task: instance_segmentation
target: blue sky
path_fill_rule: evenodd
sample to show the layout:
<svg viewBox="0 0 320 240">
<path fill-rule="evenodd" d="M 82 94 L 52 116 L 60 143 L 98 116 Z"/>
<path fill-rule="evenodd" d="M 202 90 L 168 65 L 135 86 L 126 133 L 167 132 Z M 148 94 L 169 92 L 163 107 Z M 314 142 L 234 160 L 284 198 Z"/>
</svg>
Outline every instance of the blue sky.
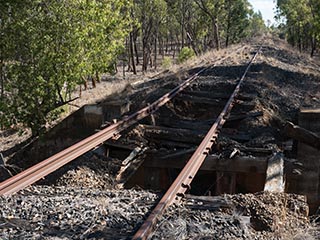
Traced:
<svg viewBox="0 0 320 240">
<path fill-rule="evenodd" d="M 275 23 L 274 16 L 274 15 L 276 4 L 274 1 L 275 0 L 247 0 L 250 2 L 254 9 L 256 11 L 260 10 L 265 21 L 269 20 L 273 23 Z"/>
</svg>

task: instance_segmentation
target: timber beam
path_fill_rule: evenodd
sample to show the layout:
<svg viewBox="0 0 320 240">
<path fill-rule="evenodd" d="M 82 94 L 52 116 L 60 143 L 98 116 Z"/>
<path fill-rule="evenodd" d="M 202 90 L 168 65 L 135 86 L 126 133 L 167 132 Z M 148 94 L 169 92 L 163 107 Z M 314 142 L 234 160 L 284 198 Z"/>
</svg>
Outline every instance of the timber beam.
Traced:
<svg viewBox="0 0 320 240">
<path fill-rule="evenodd" d="M 225 172 L 229 172 L 250 173 L 248 172 L 257 173 L 266 173 L 267 165 L 268 158 L 264 157 L 242 156 L 237 156 L 233 158 L 221 158 L 217 155 L 208 155 L 199 170 L 214 171 Z M 178 158 L 174 157 L 176 159 L 165 158 L 167 159 L 161 158 L 160 159 L 155 156 L 144 161 L 143 167 L 162 168 L 171 168 L 180 169 L 184 167 L 186 163 L 191 154 L 187 154 Z"/>
</svg>

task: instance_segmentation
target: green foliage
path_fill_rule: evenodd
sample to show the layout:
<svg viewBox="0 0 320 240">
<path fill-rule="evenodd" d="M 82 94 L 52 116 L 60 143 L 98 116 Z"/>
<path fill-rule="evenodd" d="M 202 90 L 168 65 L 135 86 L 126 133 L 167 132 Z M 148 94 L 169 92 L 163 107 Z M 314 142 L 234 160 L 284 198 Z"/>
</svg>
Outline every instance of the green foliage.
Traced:
<svg viewBox="0 0 320 240">
<path fill-rule="evenodd" d="M 266 27 L 260 11 L 256 12 L 252 12 L 250 15 L 250 20 L 249 25 L 250 23 L 249 32 L 250 30 L 249 35 L 251 36 L 255 36 L 263 34 L 266 30 Z"/>
<path fill-rule="evenodd" d="M 195 53 L 191 48 L 187 47 L 183 47 L 180 52 L 178 58 L 178 62 L 181 63 L 185 62 L 186 60 L 190 59 L 195 56 Z"/>
<path fill-rule="evenodd" d="M 131 47 L 130 59 L 129 63 L 141 63 L 143 70 L 147 70 L 148 65 L 156 66 L 158 54 L 176 56 L 176 49 L 182 49 L 178 56 L 178 62 L 183 62 L 197 54 L 213 48 L 218 49 L 223 46 L 238 42 L 243 39 L 264 31 L 265 27 L 261 14 L 253 12 L 248 0 L 90 0 L 1 0 L 0 18 L 0 127 L 21 123 L 32 128 L 33 134 L 38 134 L 40 129 L 44 128 L 46 124 L 57 117 L 65 108 L 61 107 L 70 99 L 70 94 L 87 76 L 95 76 L 101 73 L 111 71 L 118 55 L 128 51 L 129 47 L 124 45 L 127 39 Z M 310 15 L 308 8 L 304 5 L 308 0 L 302 0 L 298 5 L 303 7 L 301 13 L 297 10 L 291 14 L 289 2 L 295 2 L 299 0 L 281 0 L 281 14 L 302 18 L 304 14 Z M 320 24 L 313 23 L 309 28 L 310 33 L 319 30 Z M 164 58 L 163 65 L 167 69 L 171 64 L 171 58 Z M 308 24 L 308 19 L 299 20 L 300 27 Z M 133 50 L 133 46 L 138 47 L 137 54 Z M 318 0 L 309 0 L 313 5 Z M 319 18 L 318 14 L 314 14 L 314 19 Z M 139 55 L 144 59 L 140 62 Z M 320 9 L 315 4 L 314 9 Z"/>
<path fill-rule="evenodd" d="M 164 57 L 162 63 L 162 67 L 165 69 L 169 69 L 172 65 L 172 61 L 170 57 Z"/>
<path fill-rule="evenodd" d="M 228 43 L 236 43 L 245 38 L 253 36 L 253 24 L 262 24 L 264 27 L 264 23 L 262 17 L 257 19 L 258 18 L 251 17 L 257 14 L 252 11 L 251 6 L 247 0 L 227 0 L 225 7 L 225 15 L 226 27 L 225 31 L 227 40 L 228 38 Z"/>
<path fill-rule="evenodd" d="M 1 42 L 0 46 L 1 80 L 3 93 L 0 100 L 0 124 L 4 126 L 21 123 L 31 128 L 35 135 L 39 134 L 39 131 L 45 127 L 46 123 L 56 118 L 64 108 L 58 108 L 66 103 L 65 93 L 70 93 L 77 84 L 81 83 L 84 76 L 92 75 L 98 72 L 106 72 L 118 54 L 123 50 L 124 38 L 130 30 L 128 12 L 130 8 L 130 0 L 115 0 L 105 1 L 95 0 L 91 1 L 79 0 L 55 0 L 51 1 L 39 0 L 26 0 L 24 1 L 2 1 L 0 25 Z"/>
<path fill-rule="evenodd" d="M 317 43 L 320 39 L 320 0 L 277 0 L 277 8 L 278 12 L 277 16 L 279 20 L 283 20 L 284 25 L 283 23 L 280 27 L 285 30 L 288 42 L 297 47 L 301 50 L 311 49 L 311 55 L 313 55 L 317 45 Z"/>
</svg>

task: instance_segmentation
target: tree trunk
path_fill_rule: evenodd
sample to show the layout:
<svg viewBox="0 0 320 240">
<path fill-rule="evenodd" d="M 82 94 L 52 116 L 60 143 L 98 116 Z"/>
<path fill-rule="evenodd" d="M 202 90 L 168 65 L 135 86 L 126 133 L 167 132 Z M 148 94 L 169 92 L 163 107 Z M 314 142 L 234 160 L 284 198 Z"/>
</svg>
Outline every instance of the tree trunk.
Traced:
<svg viewBox="0 0 320 240">
<path fill-rule="evenodd" d="M 314 57 L 314 55 L 316 48 L 317 42 L 316 38 L 316 34 L 314 33 L 312 38 L 311 49 L 311 55 L 310 53 L 311 57 Z"/>
<path fill-rule="evenodd" d="M 158 32 L 156 29 L 156 35 L 154 39 L 154 59 L 153 63 L 154 65 L 154 69 L 157 69 L 157 42 L 158 36 Z"/>
<path fill-rule="evenodd" d="M 164 38 L 159 36 L 158 38 L 159 48 L 159 55 L 163 56 L 162 57 L 162 59 L 163 59 L 165 55 L 164 48 Z"/>
<path fill-rule="evenodd" d="M 130 35 L 130 42 L 129 40 L 130 47 L 129 45 L 130 53 L 130 59 L 132 66 L 132 70 L 135 75 L 137 74 L 136 69 L 135 61 L 134 56 L 134 48 L 133 44 L 134 46 L 133 39 L 133 32 L 131 32 Z"/>
<path fill-rule="evenodd" d="M 169 39 L 169 35 L 167 32 L 166 40 L 166 44 L 165 53 L 168 53 Z"/>
<path fill-rule="evenodd" d="M 194 51 L 197 56 L 198 54 L 198 52 L 194 39 L 193 40 L 191 36 L 188 31 L 187 34 L 190 44 L 191 47 Z"/>
<path fill-rule="evenodd" d="M 213 20 L 212 18 L 213 24 L 214 40 L 215 41 L 216 49 L 217 50 L 219 51 L 220 49 L 220 41 L 219 32 L 219 28 L 215 18 Z"/>
<path fill-rule="evenodd" d="M 96 88 L 96 81 L 94 75 L 92 75 L 90 76 L 92 83 L 92 87 L 95 88 Z"/>
<path fill-rule="evenodd" d="M 134 43 L 134 48 L 136 59 L 136 65 L 139 65 L 140 64 L 139 59 L 138 51 L 137 42 L 137 32 L 136 34 L 135 32 L 133 41 Z"/>
<path fill-rule="evenodd" d="M 148 52 L 148 61 L 150 65 L 150 68 L 154 67 L 153 66 L 152 50 L 152 46 L 149 45 Z M 153 41 L 152 39 L 151 41 Z"/>
<path fill-rule="evenodd" d="M 231 23 L 231 1 L 229 0 L 228 3 L 228 15 L 227 22 L 226 37 L 226 45 L 225 43 L 226 49 L 229 45 L 230 31 L 231 25 L 230 27 Z"/>
<path fill-rule="evenodd" d="M 181 2 L 181 15 L 182 13 L 181 18 L 181 50 L 185 45 L 185 40 L 184 42 L 185 37 L 184 28 L 185 21 L 184 10 L 184 4 L 182 0 Z"/>
<path fill-rule="evenodd" d="M 126 42 L 125 47 L 126 45 L 127 56 L 125 57 L 129 58 L 127 60 L 127 72 L 131 72 L 132 70 L 131 55 L 130 50 L 130 46 L 131 42 L 130 35 L 131 34 L 130 32 L 127 39 L 126 37 Z"/>
<path fill-rule="evenodd" d="M 300 26 L 298 26 L 298 43 L 299 51 L 302 52 L 302 39 Z"/>
<path fill-rule="evenodd" d="M 146 46 L 143 46 L 143 59 L 142 66 L 142 70 L 144 73 L 147 69 L 147 63 L 148 65 L 147 59 Z"/>
<path fill-rule="evenodd" d="M 3 74 L 4 69 L 3 64 L 4 66 L 3 61 L 3 60 L 1 57 L 0 64 L 0 73 L 1 89 L 1 99 L 5 98 L 4 97 L 4 72 Z"/>
<path fill-rule="evenodd" d="M 83 80 L 84 90 L 87 90 L 88 88 L 87 77 L 82 77 Z M 81 88 L 80 87 L 80 89 L 81 89 Z"/>
<path fill-rule="evenodd" d="M 96 82 L 100 83 L 100 81 L 99 72 L 97 70 L 95 74 Z"/>
<path fill-rule="evenodd" d="M 152 59 L 150 57 L 151 49 L 150 51 L 150 46 L 145 41 L 143 48 L 143 61 L 142 70 L 143 72 L 147 71 L 148 65 L 150 62 L 152 67 Z"/>
</svg>

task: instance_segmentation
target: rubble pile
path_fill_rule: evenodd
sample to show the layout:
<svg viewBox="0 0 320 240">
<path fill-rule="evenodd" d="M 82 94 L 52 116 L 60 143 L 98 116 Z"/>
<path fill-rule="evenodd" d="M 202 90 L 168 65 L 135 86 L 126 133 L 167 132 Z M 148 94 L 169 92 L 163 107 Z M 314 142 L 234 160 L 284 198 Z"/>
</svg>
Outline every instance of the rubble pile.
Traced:
<svg viewBox="0 0 320 240">
<path fill-rule="evenodd" d="M 292 194 L 283 194 L 264 192 L 253 194 L 224 195 L 219 198 L 213 197 L 212 203 L 203 207 L 204 203 L 200 200 L 189 200 L 182 206 L 180 205 L 171 207 L 167 213 L 160 220 L 152 237 L 153 240 L 160 239 L 318 239 L 320 236 L 320 232 L 315 223 L 310 223 L 308 219 L 308 207 L 305 197 Z M 301 238 L 303 232 L 305 238 Z"/>
</svg>

